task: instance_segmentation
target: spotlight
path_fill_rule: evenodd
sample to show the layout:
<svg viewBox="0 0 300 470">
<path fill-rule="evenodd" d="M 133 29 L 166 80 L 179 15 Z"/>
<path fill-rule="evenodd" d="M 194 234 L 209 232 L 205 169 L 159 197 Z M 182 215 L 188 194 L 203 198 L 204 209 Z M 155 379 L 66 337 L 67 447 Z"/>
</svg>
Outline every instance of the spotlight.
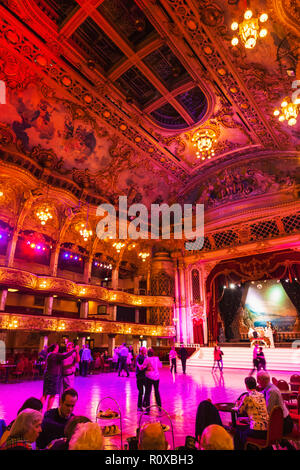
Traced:
<svg viewBox="0 0 300 470">
<path fill-rule="evenodd" d="M 231 283 L 230 286 L 231 289 L 234 289 L 236 287 L 235 284 Z"/>
<path fill-rule="evenodd" d="M 286 278 L 285 282 L 289 282 L 288 278 L 287 280 Z"/>
</svg>

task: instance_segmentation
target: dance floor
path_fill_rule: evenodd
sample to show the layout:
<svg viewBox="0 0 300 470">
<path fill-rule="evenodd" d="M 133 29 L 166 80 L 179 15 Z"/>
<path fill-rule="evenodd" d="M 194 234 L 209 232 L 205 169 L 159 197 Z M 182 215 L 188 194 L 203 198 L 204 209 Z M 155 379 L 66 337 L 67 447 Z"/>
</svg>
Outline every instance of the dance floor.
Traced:
<svg viewBox="0 0 300 470">
<path fill-rule="evenodd" d="M 210 397 L 214 403 L 235 401 L 240 394 L 245 391 L 244 379 L 248 374 L 249 370 L 241 370 L 225 369 L 221 377 L 219 371 L 212 373 L 210 369 L 190 367 L 184 376 L 180 371 L 175 375 L 171 374 L 168 367 L 164 366 L 161 372 L 160 387 L 162 406 L 169 414 L 173 424 L 175 440 L 175 446 L 184 445 L 185 435 L 195 435 L 195 423 L 196 413 L 199 402 Z M 130 378 L 118 377 L 116 373 L 105 373 L 84 377 L 75 377 L 75 387 L 78 392 L 79 398 L 74 413 L 78 415 L 84 415 L 95 421 L 97 405 L 100 399 L 109 396 L 117 400 L 121 409 L 122 416 L 124 440 L 128 437 L 135 435 L 139 422 L 140 413 L 137 412 L 137 392 L 135 374 L 131 372 Z M 0 384 L 0 417 L 8 423 L 15 418 L 17 411 L 28 397 L 32 396 L 40 398 L 42 394 L 42 380 L 8 384 Z M 290 376 L 289 372 L 277 372 L 271 375 L 288 380 Z M 109 440 L 116 445 L 120 445 L 119 437 L 105 439 L 107 444 Z M 224 423 L 229 422 L 230 414 L 221 413 L 221 417 Z M 170 444 L 172 439 L 170 431 L 165 434 Z M 160 420 L 168 425 L 169 423 L 165 417 Z M 112 423 L 102 421 L 100 425 L 107 425 Z M 112 407 L 112 403 L 106 403 L 105 407 Z M 151 404 L 155 403 L 153 394 L 151 398 Z M 56 400 L 54 406 L 58 405 Z"/>
</svg>

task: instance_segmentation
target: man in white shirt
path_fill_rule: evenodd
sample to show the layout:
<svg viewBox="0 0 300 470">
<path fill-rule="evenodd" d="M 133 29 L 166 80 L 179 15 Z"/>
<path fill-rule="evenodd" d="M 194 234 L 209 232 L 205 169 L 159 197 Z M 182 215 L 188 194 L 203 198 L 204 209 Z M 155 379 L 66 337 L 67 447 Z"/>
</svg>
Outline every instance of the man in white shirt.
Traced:
<svg viewBox="0 0 300 470">
<path fill-rule="evenodd" d="M 81 358 L 82 368 L 82 374 L 84 377 L 86 376 L 88 371 L 88 367 L 89 363 L 93 361 L 93 360 L 90 349 L 89 350 L 89 345 L 86 343 L 84 348 L 82 352 Z"/>
<path fill-rule="evenodd" d="M 118 376 L 120 376 L 121 371 L 124 369 L 127 374 L 127 377 L 129 377 L 129 372 L 127 363 L 127 359 L 129 352 L 128 348 L 126 347 L 126 343 L 123 343 L 119 350 L 119 363 Z"/>
</svg>

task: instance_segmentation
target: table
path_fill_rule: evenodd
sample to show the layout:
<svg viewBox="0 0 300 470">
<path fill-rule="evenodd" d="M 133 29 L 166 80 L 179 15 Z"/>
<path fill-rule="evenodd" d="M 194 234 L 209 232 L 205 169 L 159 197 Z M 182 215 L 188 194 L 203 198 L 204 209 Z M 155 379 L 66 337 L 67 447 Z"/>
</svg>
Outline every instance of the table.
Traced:
<svg viewBox="0 0 300 470">
<path fill-rule="evenodd" d="M 16 368 L 16 365 L 10 364 L 1 364 L 0 366 L 0 370 L 3 369 L 5 369 L 6 374 L 5 375 L 5 383 L 9 382 L 8 381 L 8 377 L 9 369 L 12 368 Z"/>
<path fill-rule="evenodd" d="M 232 402 L 226 403 L 218 403 L 214 404 L 218 411 L 226 412 L 230 412 L 231 414 L 232 422 L 232 426 L 235 427 L 236 427 L 236 418 L 237 408 L 235 407 L 235 403 L 230 403 Z"/>
</svg>

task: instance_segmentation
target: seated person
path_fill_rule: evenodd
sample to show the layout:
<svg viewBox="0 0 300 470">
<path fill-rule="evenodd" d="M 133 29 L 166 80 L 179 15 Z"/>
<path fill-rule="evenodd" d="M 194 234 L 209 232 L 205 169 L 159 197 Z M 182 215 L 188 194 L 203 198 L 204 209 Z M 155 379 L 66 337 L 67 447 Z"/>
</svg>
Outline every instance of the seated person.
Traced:
<svg viewBox="0 0 300 470">
<path fill-rule="evenodd" d="M 234 450 L 233 440 L 229 433 L 221 426 L 217 425 L 211 425 L 206 427 L 203 432 L 201 437 L 200 444 L 200 450 Z"/>
<path fill-rule="evenodd" d="M 32 445 L 36 440 L 41 432 L 42 414 L 38 411 L 30 409 L 25 409 L 19 413 L 11 428 L 10 433 L 5 443 L 1 449 L 4 450 L 32 450 Z"/>
<path fill-rule="evenodd" d="M 256 379 L 250 376 L 245 379 L 245 383 L 248 393 L 241 397 L 241 399 L 237 402 L 236 406 L 240 414 L 246 414 L 249 418 L 249 426 L 246 426 L 242 429 L 238 427 L 235 433 L 235 450 L 241 450 L 243 449 L 248 436 L 261 439 L 266 439 L 267 435 L 268 419 L 269 421 L 268 413 L 265 400 L 264 395 L 256 390 Z"/>
<path fill-rule="evenodd" d="M 220 417 L 219 412 L 216 407 L 212 404 L 210 400 L 203 400 L 199 405 L 197 411 L 196 418 L 195 433 L 196 439 L 199 443 L 202 433 L 207 426 L 214 424 L 222 426 L 222 422 Z"/>
<path fill-rule="evenodd" d="M 162 428 L 161 423 L 157 422 L 155 423 L 149 423 L 144 425 L 140 431 L 139 436 L 138 450 L 168 450 L 168 444 L 165 438 L 165 434 Z"/>
<path fill-rule="evenodd" d="M 284 421 L 283 428 L 283 434 L 285 435 L 291 433 L 293 429 L 293 421 L 289 414 L 289 412 L 283 400 L 280 390 L 272 383 L 270 379 L 270 375 L 265 371 L 259 371 L 257 375 L 257 379 L 260 386 L 265 397 L 267 408 L 267 410 L 270 416 L 272 409 L 276 406 L 280 406 L 283 412 Z"/>
<path fill-rule="evenodd" d="M 77 424 L 75 432 L 72 437 L 69 444 L 69 450 L 103 450 L 103 436 L 102 431 L 98 423 L 87 422 L 89 423 L 81 423 Z"/>
<path fill-rule="evenodd" d="M 76 430 L 78 424 L 91 422 L 92 421 L 88 418 L 84 416 L 73 416 L 67 423 L 64 429 L 64 433 L 65 437 L 52 441 L 47 447 L 48 450 L 69 450 L 69 443 L 72 437 Z"/>
<path fill-rule="evenodd" d="M 17 416 L 23 411 L 23 410 L 28 409 L 34 410 L 42 412 L 43 406 L 42 402 L 38 399 L 33 397 L 31 397 L 25 401 L 19 410 L 18 409 Z M 5 443 L 10 433 L 10 431 L 15 421 L 14 419 L 5 429 L 1 437 L 0 442 L 0 447 Z"/>
<path fill-rule="evenodd" d="M 74 416 L 73 411 L 77 401 L 78 397 L 76 390 L 72 389 L 68 389 L 61 395 L 60 403 L 58 408 L 51 409 L 46 412 L 42 424 L 42 431 L 37 441 L 37 445 L 39 449 L 44 449 L 52 440 L 64 437 L 64 430 L 65 426 L 70 419 L 70 418 Z"/>
</svg>

